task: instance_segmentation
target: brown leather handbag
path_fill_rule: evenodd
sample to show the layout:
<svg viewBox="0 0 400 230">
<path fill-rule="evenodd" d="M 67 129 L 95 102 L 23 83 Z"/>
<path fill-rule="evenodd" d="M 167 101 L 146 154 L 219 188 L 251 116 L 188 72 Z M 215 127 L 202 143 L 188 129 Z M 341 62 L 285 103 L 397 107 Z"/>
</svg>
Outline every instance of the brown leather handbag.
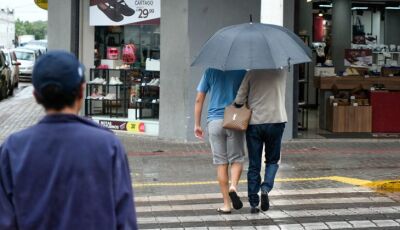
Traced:
<svg viewBox="0 0 400 230">
<path fill-rule="evenodd" d="M 246 106 L 248 105 L 244 105 L 238 108 L 234 105 L 230 105 L 226 107 L 225 108 L 224 113 L 223 126 L 224 128 L 239 131 L 246 131 L 247 128 L 251 117 L 252 111 Z"/>
</svg>

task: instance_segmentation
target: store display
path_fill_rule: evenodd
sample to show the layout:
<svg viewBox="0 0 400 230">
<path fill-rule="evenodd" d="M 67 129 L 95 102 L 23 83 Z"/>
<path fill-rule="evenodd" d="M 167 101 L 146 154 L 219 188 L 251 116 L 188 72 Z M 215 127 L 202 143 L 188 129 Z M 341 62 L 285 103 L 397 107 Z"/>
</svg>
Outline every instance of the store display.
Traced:
<svg viewBox="0 0 400 230">
<path fill-rule="evenodd" d="M 116 69 L 117 66 L 121 66 L 123 64 L 122 61 L 123 60 L 118 59 L 114 60 L 110 59 L 101 59 L 101 66 L 102 66 L 104 67 L 99 67 L 97 68 L 104 69 Z"/>
<path fill-rule="evenodd" d="M 97 77 L 99 78 L 96 78 L 88 82 L 88 83 L 93 84 L 104 84 L 106 82 L 105 79 L 101 78 Z"/>
<path fill-rule="evenodd" d="M 371 93 L 371 104 L 373 109 L 372 112 L 372 131 L 376 133 L 400 133 L 400 118 L 399 120 L 400 112 L 400 92 L 375 91 Z"/>
<path fill-rule="evenodd" d="M 159 102 L 159 72 L 138 72 L 137 70 L 125 69 L 108 69 L 104 70 L 94 69 L 90 69 L 90 76 L 91 80 L 88 82 L 85 113 L 88 116 L 93 116 L 128 117 L 128 108 L 134 108 L 136 114 L 135 119 L 152 118 L 158 118 Z"/>
<path fill-rule="evenodd" d="M 368 49 L 345 49 L 345 61 L 344 59 L 345 66 L 349 66 L 353 65 L 358 66 L 367 66 L 372 65 L 373 60 L 372 55 L 372 50 Z"/>
<path fill-rule="evenodd" d="M 109 84 L 112 85 L 121 85 L 124 84 L 120 81 L 119 77 L 110 77 L 110 81 Z"/>
<path fill-rule="evenodd" d="M 115 60 L 119 59 L 119 49 L 116 47 L 107 47 L 107 59 Z"/>
<path fill-rule="evenodd" d="M 86 95 L 85 112 L 86 116 L 95 116 L 93 115 L 116 117 L 126 117 L 129 104 L 129 99 L 128 95 L 130 86 L 130 82 L 127 77 L 127 70 L 101 69 L 90 69 L 90 80 L 87 85 Z M 122 80 L 121 82 L 120 77 Z"/>
<path fill-rule="evenodd" d="M 106 100 L 116 100 L 117 99 L 116 94 L 112 93 L 107 94 L 103 99 Z"/>
<path fill-rule="evenodd" d="M 358 16 L 355 21 L 355 23 L 352 28 L 353 34 L 353 43 L 356 44 L 365 44 L 366 42 L 364 26 L 361 22 L 361 20 Z"/>
<path fill-rule="evenodd" d="M 135 54 L 136 50 L 136 46 L 132 43 L 133 44 L 126 44 L 123 48 L 123 55 L 122 59 L 125 64 L 131 64 L 135 63 L 136 59 L 136 55 Z"/>
<path fill-rule="evenodd" d="M 106 64 L 101 64 L 96 68 L 101 69 L 109 69 L 109 66 Z M 103 60 L 102 59 L 102 61 L 103 61 Z"/>
<path fill-rule="evenodd" d="M 336 76 L 335 69 L 334 67 L 315 67 L 314 70 L 314 76 L 327 77 Z"/>
<path fill-rule="evenodd" d="M 334 132 L 355 132 L 359 133 L 364 132 L 372 132 L 372 106 L 358 106 L 348 105 L 344 106 L 336 105 L 332 105 L 328 107 L 327 116 L 327 127 L 329 131 Z"/>
<path fill-rule="evenodd" d="M 396 52 L 396 45 L 392 44 L 389 46 L 389 51 L 392 52 Z"/>
<path fill-rule="evenodd" d="M 146 61 L 146 71 L 160 71 L 160 60 L 153 59 L 147 58 Z"/>
<path fill-rule="evenodd" d="M 87 89 L 85 114 L 95 119 L 111 119 L 115 117 L 122 119 L 134 120 L 141 119 L 158 119 L 160 88 L 160 54 L 159 25 L 129 25 L 122 26 L 104 26 L 95 28 L 95 37 L 96 61 L 96 69 L 91 69 Z M 105 0 L 114 7 L 121 7 L 115 11 L 123 14 L 124 8 L 115 4 L 119 4 L 131 6 L 130 1 L 112 1 Z M 97 12 L 101 14 L 96 16 L 99 20 L 103 20 L 102 12 Z M 91 1 L 91 5 L 96 8 L 95 1 Z M 121 23 L 130 19 L 126 17 Z"/>
</svg>

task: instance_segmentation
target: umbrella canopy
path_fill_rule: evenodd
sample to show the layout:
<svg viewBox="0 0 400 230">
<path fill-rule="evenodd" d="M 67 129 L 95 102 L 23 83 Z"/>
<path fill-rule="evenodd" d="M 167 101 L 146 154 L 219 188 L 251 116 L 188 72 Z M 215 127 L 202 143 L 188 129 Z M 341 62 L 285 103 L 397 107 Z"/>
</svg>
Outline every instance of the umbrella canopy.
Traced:
<svg viewBox="0 0 400 230">
<path fill-rule="evenodd" d="M 299 37 L 289 30 L 283 27 L 269 24 L 253 23 L 246 23 L 237 25 L 226 27 L 216 32 L 203 46 L 199 54 L 192 64 L 192 66 L 199 66 L 210 67 L 223 70 L 254 69 L 275 69 L 295 64 L 303 63 L 311 61 L 311 51 Z"/>
</svg>

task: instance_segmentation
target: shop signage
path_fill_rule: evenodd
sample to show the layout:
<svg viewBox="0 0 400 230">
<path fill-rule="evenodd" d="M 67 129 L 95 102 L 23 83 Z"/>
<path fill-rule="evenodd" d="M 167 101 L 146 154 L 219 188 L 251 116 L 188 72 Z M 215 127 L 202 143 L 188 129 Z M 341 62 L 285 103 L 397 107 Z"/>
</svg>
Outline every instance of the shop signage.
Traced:
<svg viewBox="0 0 400 230">
<path fill-rule="evenodd" d="M 115 121 L 110 121 L 100 120 L 99 123 L 100 125 L 109 129 L 126 131 L 138 133 L 144 133 L 145 131 L 145 124 L 142 122 L 135 122 Z"/>
<path fill-rule="evenodd" d="M 156 20 L 160 18 L 160 0 L 127 0 L 123 1 L 107 0 L 90 0 L 90 26 L 111 26 L 124 25 L 138 23 L 143 23 Z"/>
<path fill-rule="evenodd" d="M 372 50 L 370 49 L 345 49 L 345 58 L 344 63 L 345 61 L 345 66 L 349 66 L 353 65 L 358 66 L 365 66 L 372 65 L 373 58 L 372 57 Z"/>
<path fill-rule="evenodd" d="M 127 125 L 127 131 L 131 132 L 135 132 L 139 133 L 138 132 L 142 133 L 145 132 L 145 124 L 142 122 L 128 122 Z"/>
<path fill-rule="evenodd" d="M 49 9 L 48 8 L 48 0 L 35 0 L 34 3 L 35 1 L 36 5 L 45 10 Z"/>
</svg>

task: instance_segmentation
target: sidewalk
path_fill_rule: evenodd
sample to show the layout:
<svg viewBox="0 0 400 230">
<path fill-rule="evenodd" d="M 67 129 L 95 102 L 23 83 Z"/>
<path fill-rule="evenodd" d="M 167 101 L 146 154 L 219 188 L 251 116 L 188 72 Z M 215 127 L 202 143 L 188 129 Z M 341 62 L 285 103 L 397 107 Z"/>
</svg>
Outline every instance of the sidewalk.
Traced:
<svg viewBox="0 0 400 230">
<path fill-rule="evenodd" d="M 29 86 L 25 88 L 15 96 L 7 98 L 7 99 L 0 101 L 0 143 L 2 143 L 4 139 L 12 133 L 30 126 L 36 123 L 44 114 L 43 109 L 39 106 L 38 106 L 33 97 L 33 86 Z"/>
</svg>

